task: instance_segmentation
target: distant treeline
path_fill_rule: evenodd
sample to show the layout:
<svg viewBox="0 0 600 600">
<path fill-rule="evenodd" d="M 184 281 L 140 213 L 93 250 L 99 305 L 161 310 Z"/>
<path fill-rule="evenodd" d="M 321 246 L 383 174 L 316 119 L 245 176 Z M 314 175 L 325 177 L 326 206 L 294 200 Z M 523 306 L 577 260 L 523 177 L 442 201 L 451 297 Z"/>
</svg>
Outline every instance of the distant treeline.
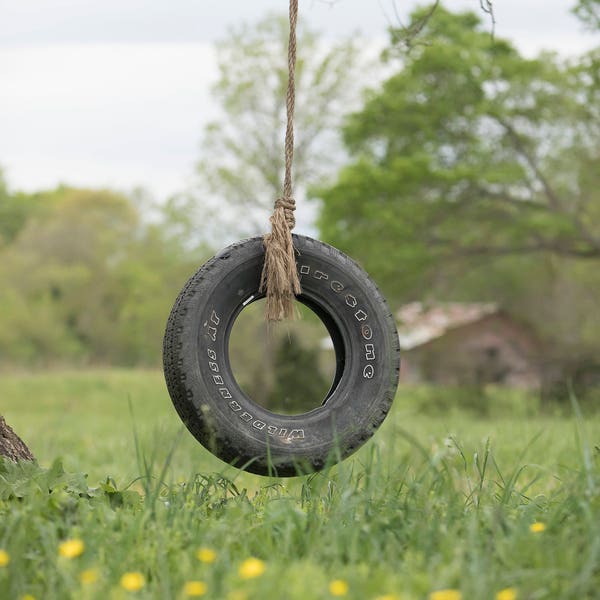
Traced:
<svg viewBox="0 0 600 600">
<path fill-rule="evenodd" d="M 86 190 L 61 187 L 53 191 L 30 195 L 20 193 L 12 194 L 0 183 L 0 365 L 52 366 L 64 364 L 86 364 L 155 365 L 159 363 L 162 333 L 171 304 L 185 281 L 206 256 L 206 251 L 179 237 L 176 223 L 164 211 L 150 220 L 147 216 L 154 210 L 142 197 L 132 198 L 106 190 Z"/>
</svg>

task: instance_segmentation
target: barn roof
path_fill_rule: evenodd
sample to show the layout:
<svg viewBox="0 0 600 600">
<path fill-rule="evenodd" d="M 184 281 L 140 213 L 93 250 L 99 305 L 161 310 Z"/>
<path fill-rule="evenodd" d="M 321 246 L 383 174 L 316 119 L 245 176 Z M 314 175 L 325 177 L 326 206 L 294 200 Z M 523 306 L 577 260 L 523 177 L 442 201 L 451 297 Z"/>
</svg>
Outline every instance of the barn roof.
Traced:
<svg viewBox="0 0 600 600">
<path fill-rule="evenodd" d="M 499 311 L 498 305 L 494 303 L 432 303 L 414 302 L 401 307 L 397 313 L 398 331 L 401 348 L 407 350 L 415 348 L 443 336 L 449 330 L 471 324 Z"/>
</svg>

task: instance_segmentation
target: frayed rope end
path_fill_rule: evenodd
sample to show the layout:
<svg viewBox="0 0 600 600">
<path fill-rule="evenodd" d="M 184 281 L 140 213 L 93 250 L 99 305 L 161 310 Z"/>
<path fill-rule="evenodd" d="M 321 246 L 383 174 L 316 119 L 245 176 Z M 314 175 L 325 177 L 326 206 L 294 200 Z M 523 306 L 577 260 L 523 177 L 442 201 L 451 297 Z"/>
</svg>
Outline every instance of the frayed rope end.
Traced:
<svg viewBox="0 0 600 600">
<path fill-rule="evenodd" d="M 293 209 L 289 210 L 294 201 L 278 200 L 273 214 L 270 219 L 272 226 L 272 233 L 264 235 L 265 259 L 261 278 L 260 291 L 266 293 L 266 320 L 271 321 L 280 321 L 284 319 L 293 319 L 295 315 L 294 301 L 296 296 L 301 293 L 301 288 L 297 270 L 295 254 L 291 231 L 294 225 L 293 220 Z"/>
</svg>

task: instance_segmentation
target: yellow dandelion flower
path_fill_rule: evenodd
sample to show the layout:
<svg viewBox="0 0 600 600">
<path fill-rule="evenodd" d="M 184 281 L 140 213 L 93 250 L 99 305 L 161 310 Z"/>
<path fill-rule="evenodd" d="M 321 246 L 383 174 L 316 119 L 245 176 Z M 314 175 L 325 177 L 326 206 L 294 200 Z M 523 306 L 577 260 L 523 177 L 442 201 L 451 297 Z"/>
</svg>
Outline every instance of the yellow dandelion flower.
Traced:
<svg viewBox="0 0 600 600">
<path fill-rule="evenodd" d="M 79 578 L 80 582 L 85 585 L 89 585 L 95 583 L 99 577 L 99 573 L 98 569 L 93 568 L 84 570 L 80 573 Z"/>
<path fill-rule="evenodd" d="M 196 597 L 203 596 L 207 592 L 207 588 L 206 584 L 202 581 L 188 581 L 184 586 L 183 592 L 185 596 L 192 597 Z"/>
<path fill-rule="evenodd" d="M 144 587 L 145 583 L 145 579 L 141 572 L 127 572 L 121 577 L 120 584 L 125 590 L 133 592 L 138 591 Z"/>
<path fill-rule="evenodd" d="M 261 576 L 265 572 L 266 568 L 265 562 L 257 558 L 252 557 L 242 562 L 239 568 L 239 574 L 242 579 L 252 579 Z"/>
<path fill-rule="evenodd" d="M 197 559 L 201 562 L 209 564 L 215 562 L 217 556 L 215 551 L 209 548 L 202 547 L 197 550 L 196 555 Z"/>
<path fill-rule="evenodd" d="M 348 584 L 345 580 L 337 579 L 330 582 L 329 587 L 329 591 L 331 595 L 338 597 L 345 596 L 348 592 L 349 588 Z"/>
<path fill-rule="evenodd" d="M 543 532 L 546 528 L 545 524 L 541 522 L 535 522 L 529 526 L 529 530 L 533 533 L 539 533 Z"/>
<path fill-rule="evenodd" d="M 20 600 L 36 600 L 36 599 L 33 595 L 29 594 L 26 594 L 22 596 L 21 595 Z"/>
<path fill-rule="evenodd" d="M 75 538 L 66 540 L 59 544 L 58 552 L 60 556 L 70 559 L 75 558 L 79 556 L 84 552 L 85 548 L 84 542 L 80 539 Z"/>
<path fill-rule="evenodd" d="M 495 600 L 517 600 L 517 593 L 515 588 L 506 588 L 501 590 L 496 593 Z"/>
<path fill-rule="evenodd" d="M 0 549 L 0 568 L 2 567 L 6 567 L 10 562 L 10 556 L 8 552 L 2 549 Z"/>
<path fill-rule="evenodd" d="M 455 589 L 445 589 L 432 592 L 429 596 L 429 600 L 462 600 L 462 595 L 460 591 Z"/>
</svg>

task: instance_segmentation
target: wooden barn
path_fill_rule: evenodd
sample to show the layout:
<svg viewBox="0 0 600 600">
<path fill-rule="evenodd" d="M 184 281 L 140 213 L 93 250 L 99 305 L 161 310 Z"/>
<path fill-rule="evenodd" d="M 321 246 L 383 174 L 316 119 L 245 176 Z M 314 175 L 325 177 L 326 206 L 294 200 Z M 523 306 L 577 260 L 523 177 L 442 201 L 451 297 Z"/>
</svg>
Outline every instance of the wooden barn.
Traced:
<svg viewBox="0 0 600 600">
<path fill-rule="evenodd" d="M 397 313 L 398 326 L 402 356 L 401 382 L 426 382 L 444 385 L 484 385 L 489 383 L 526 388 L 539 388 L 541 383 L 540 354 L 540 345 L 533 331 L 498 308 L 494 303 L 440 303 L 430 304 L 415 302 L 404 306 Z"/>
</svg>

